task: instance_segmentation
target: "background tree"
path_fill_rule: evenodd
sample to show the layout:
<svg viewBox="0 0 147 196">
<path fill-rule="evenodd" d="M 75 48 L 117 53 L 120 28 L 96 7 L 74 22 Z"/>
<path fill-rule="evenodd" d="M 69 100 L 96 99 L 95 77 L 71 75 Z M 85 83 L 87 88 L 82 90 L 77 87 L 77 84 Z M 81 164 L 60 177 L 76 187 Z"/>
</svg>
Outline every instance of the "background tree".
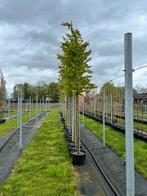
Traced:
<svg viewBox="0 0 147 196">
<path fill-rule="evenodd" d="M 58 84 L 53 82 L 51 82 L 48 86 L 48 90 L 47 94 L 51 96 L 48 97 L 52 100 L 50 101 L 55 100 L 53 101 L 58 101 L 59 97 L 58 88 Z"/>
<path fill-rule="evenodd" d="M 38 92 L 38 100 L 42 99 L 44 96 L 44 99 L 49 98 L 50 101 L 53 102 L 58 102 L 59 98 L 58 93 L 58 84 L 53 82 L 52 82 L 48 84 L 43 81 L 40 81 L 35 84 L 36 85 L 30 84 L 26 82 L 22 84 L 16 84 L 13 89 L 12 98 L 13 99 L 15 99 L 17 101 L 19 89 L 21 88 L 22 90 L 24 101 L 27 99 L 29 99 L 31 97 L 34 102 L 36 101 L 36 95 Z"/>
<path fill-rule="evenodd" d="M 4 117 L 3 116 L 3 111 L 5 110 L 6 102 L 6 80 L 4 78 L 2 71 L 0 71 L 0 118 Z"/>
</svg>

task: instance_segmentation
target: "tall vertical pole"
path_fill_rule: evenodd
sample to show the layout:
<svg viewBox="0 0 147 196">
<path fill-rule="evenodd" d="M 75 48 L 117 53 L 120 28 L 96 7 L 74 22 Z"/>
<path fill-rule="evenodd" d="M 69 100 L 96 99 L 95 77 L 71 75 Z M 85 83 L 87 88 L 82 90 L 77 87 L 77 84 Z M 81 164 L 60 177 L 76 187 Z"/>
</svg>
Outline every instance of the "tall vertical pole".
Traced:
<svg viewBox="0 0 147 196">
<path fill-rule="evenodd" d="M 8 103 L 7 114 L 9 118 L 9 113 L 10 107 L 9 109 L 10 105 L 10 102 L 8 98 Z"/>
<path fill-rule="evenodd" d="M 40 100 L 40 112 L 41 110 L 41 98 Z"/>
<path fill-rule="evenodd" d="M 36 98 L 36 111 L 38 114 L 38 93 L 37 91 Z"/>
<path fill-rule="evenodd" d="M 44 114 L 44 97 L 42 97 L 42 118 Z"/>
<path fill-rule="evenodd" d="M 32 110 L 33 112 L 34 104 L 33 98 L 32 96 L 31 105 Z"/>
<path fill-rule="evenodd" d="M 20 148 L 19 146 L 21 152 L 22 150 L 22 91 L 21 91 L 19 99 L 19 111 L 20 125 Z"/>
<path fill-rule="evenodd" d="M 19 110 L 19 95 L 18 93 L 18 97 L 17 100 L 18 98 L 17 109 L 17 127 L 19 127 L 19 113 L 20 115 Z"/>
<path fill-rule="evenodd" d="M 9 110 L 11 113 L 12 108 L 11 104 L 11 100 L 10 98 L 10 103 Z"/>
<path fill-rule="evenodd" d="M 111 125 L 112 123 L 112 114 L 113 116 L 112 112 L 113 108 L 111 107 L 113 107 L 112 102 L 112 92 L 110 95 L 110 102 L 111 114 Z"/>
<path fill-rule="evenodd" d="M 64 103 L 64 115 L 65 123 L 67 123 L 66 120 L 66 97 L 65 95 L 64 101 L 65 105 Z"/>
<path fill-rule="evenodd" d="M 36 98 L 36 114 L 38 114 L 38 93 L 37 91 Z M 36 116 L 36 130 L 37 128 L 37 122 L 38 118 Z"/>
<path fill-rule="evenodd" d="M 75 118 L 74 125 L 74 135 L 75 147 L 77 144 L 77 138 L 76 140 L 77 136 L 76 125 L 76 108 L 77 102 L 76 97 L 74 92 L 74 120 Z"/>
<path fill-rule="evenodd" d="M 133 91 L 132 72 L 132 34 L 130 33 L 126 33 L 124 36 L 124 51 L 125 55 L 124 59 L 125 63 L 125 124 L 126 142 L 126 195 L 129 196 L 134 196 L 135 192 L 134 191 L 134 147 L 133 128 Z"/>
<path fill-rule="evenodd" d="M 105 87 L 103 90 L 103 146 L 105 149 Z"/>
<path fill-rule="evenodd" d="M 14 98 L 12 103 L 13 105 L 13 112 L 15 110 L 14 107 Z"/>
<path fill-rule="evenodd" d="M 30 96 L 29 103 L 29 107 L 30 117 L 31 119 L 31 109 L 32 111 L 31 104 L 31 98 Z"/>
<path fill-rule="evenodd" d="M 75 103 L 74 96 L 72 96 L 72 141 L 74 141 L 75 125 Z"/>
<path fill-rule="evenodd" d="M 85 107 L 85 96 L 83 96 L 83 127 L 84 125 L 84 119 Z"/>
<path fill-rule="evenodd" d="M 45 99 L 45 113 L 47 110 L 47 96 Z M 60 104 L 59 102 L 59 106 L 60 108 Z"/>
<path fill-rule="evenodd" d="M 96 95 L 94 95 L 94 117 L 96 117 Z"/>
</svg>

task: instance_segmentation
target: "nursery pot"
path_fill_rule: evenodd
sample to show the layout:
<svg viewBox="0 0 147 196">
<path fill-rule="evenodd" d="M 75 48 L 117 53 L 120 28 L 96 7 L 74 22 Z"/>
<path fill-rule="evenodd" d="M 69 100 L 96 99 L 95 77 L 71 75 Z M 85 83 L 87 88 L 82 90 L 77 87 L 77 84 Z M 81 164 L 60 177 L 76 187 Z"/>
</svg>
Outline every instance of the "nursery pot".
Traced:
<svg viewBox="0 0 147 196">
<path fill-rule="evenodd" d="M 72 142 L 68 142 L 68 146 L 75 146 L 75 144 L 72 140 Z"/>
<path fill-rule="evenodd" d="M 70 153 L 73 151 L 75 151 L 75 146 L 68 145 L 70 146 L 68 146 L 69 148 Z"/>
<path fill-rule="evenodd" d="M 71 151 L 72 159 L 72 163 L 75 165 L 80 165 L 78 166 L 83 165 L 85 164 L 86 156 L 86 152 L 84 150 L 80 150 L 80 153 L 78 154 L 77 150 L 73 150 Z"/>
<path fill-rule="evenodd" d="M 6 122 L 6 119 L 0 119 L 0 123 L 2 123 Z"/>
<path fill-rule="evenodd" d="M 68 137 L 72 137 L 72 134 L 70 133 L 66 133 L 67 138 Z"/>
<path fill-rule="evenodd" d="M 66 134 L 70 134 L 69 130 L 68 129 L 64 129 L 64 131 Z"/>
<path fill-rule="evenodd" d="M 69 146 L 69 151 L 72 152 L 73 150 L 76 151 L 76 146 L 74 145 L 69 145 L 68 148 Z M 80 145 L 80 150 L 82 153 L 83 149 Z M 72 156 L 72 153 L 71 154 Z"/>
<path fill-rule="evenodd" d="M 63 124 L 63 128 L 66 129 L 68 129 L 65 123 L 61 123 Z"/>
<path fill-rule="evenodd" d="M 72 138 L 70 137 L 68 137 L 67 140 L 68 142 L 72 142 Z"/>
<path fill-rule="evenodd" d="M 66 135 L 70 134 L 69 131 L 64 131 L 65 136 Z"/>
<path fill-rule="evenodd" d="M 72 146 L 75 147 L 75 143 L 72 141 L 68 141 L 68 146 Z M 80 148 L 82 151 L 82 146 L 80 144 Z"/>
<path fill-rule="evenodd" d="M 67 139 L 72 139 L 72 136 L 69 134 L 65 134 L 66 139 L 69 140 Z"/>
<path fill-rule="evenodd" d="M 61 120 L 62 122 L 65 121 L 63 117 L 61 117 Z"/>
</svg>

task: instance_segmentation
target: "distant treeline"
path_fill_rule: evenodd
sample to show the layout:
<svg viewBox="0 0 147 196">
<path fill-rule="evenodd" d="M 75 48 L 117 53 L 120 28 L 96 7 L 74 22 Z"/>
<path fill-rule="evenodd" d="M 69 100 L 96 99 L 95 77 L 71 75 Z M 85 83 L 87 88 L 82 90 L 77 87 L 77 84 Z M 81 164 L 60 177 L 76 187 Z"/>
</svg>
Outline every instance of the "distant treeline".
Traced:
<svg viewBox="0 0 147 196">
<path fill-rule="evenodd" d="M 32 84 L 30 84 L 26 82 L 22 84 L 16 84 L 13 89 L 12 98 L 12 100 L 17 101 L 18 97 L 18 92 L 22 91 L 23 99 L 23 101 L 25 101 L 29 99 L 31 96 L 31 98 L 34 102 L 36 101 L 36 97 L 38 94 L 38 101 L 40 101 L 43 97 L 45 101 L 46 100 L 49 100 L 51 102 L 57 102 L 59 101 L 58 88 L 58 84 L 53 82 L 52 82 L 48 84 L 43 81 L 41 81 L 34 85 Z"/>
</svg>

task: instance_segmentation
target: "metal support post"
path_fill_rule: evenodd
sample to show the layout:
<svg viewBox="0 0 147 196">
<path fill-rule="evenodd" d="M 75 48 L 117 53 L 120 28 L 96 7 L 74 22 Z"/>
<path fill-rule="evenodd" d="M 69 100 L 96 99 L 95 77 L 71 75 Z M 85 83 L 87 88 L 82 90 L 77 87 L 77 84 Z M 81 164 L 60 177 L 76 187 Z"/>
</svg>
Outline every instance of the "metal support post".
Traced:
<svg viewBox="0 0 147 196">
<path fill-rule="evenodd" d="M 124 57 L 125 63 L 125 121 L 126 149 L 126 195 L 129 196 L 133 196 L 135 195 L 134 186 L 134 151 L 133 124 L 133 91 L 132 72 L 132 34 L 130 33 L 126 33 L 124 36 L 124 51 L 125 59 Z"/>
</svg>

